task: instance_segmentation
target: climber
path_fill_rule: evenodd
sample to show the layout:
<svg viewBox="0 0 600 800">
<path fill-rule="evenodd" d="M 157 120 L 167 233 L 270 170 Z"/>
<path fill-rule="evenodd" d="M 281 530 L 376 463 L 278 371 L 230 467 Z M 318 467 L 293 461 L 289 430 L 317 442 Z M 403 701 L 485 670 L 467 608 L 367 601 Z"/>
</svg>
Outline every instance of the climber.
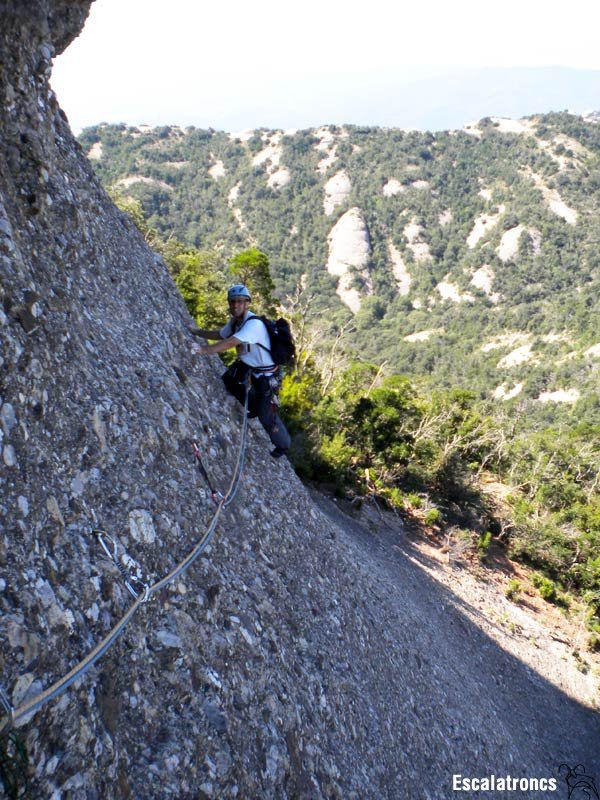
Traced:
<svg viewBox="0 0 600 800">
<path fill-rule="evenodd" d="M 209 345 L 194 344 L 191 351 L 198 355 L 208 355 L 222 352 L 235 347 L 238 358 L 222 376 L 226 389 L 243 404 L 245 400 L 247 382 L 250 377 L 250 385 L 248 397 L 248 414 L 250 418 L 258 417 L 275 448 L 270 453 L 275 459 L 287 454 L 290 444 L 290 436 L 279 416 L 278 409 L 279 402 L 278 391 L 281 381 L 281 367 L 274 363 L 271 354 L 269 335 L 265 324 L 250 309 L 251 296 L 246 286 L 237 283 L 229 288 L 227 296 L 231 318 L 220 330 L 208 330 L 190 326 L 189 330 L 193 335 L 217 341 Z"/>
</svg>

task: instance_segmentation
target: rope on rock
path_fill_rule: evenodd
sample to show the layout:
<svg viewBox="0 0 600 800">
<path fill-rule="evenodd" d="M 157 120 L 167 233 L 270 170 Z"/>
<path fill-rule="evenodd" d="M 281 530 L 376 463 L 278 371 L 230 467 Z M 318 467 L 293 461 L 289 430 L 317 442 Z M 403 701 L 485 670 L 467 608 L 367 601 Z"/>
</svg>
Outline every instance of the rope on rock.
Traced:
<svg viewBox="0 0 600 800">
<path fill-rule="evenodd" d="M 116 557 L 116 548 L 114 555 L 110 553 L 101 536 L 104 531 L 94 531 L 108 556 L 116 563 L 129 591 L 135 599 L 134 602 L 119 621 L 88 655 L 71 669 L 68 673 L 38 695 L 13 708 L 5 694 L 0 691 L 0 700 L 8 714 L 0 724 L 0 733 L 25 717 L 33 714 L 48 702 L 61 694 L 74 682 L 80 678 L 106 653 L 141 606 L 146 603 L 156 594 L 186 572 L 212 541 L 221 512 L 232 503 L 237 493 L 243 470 L 245 457 L 248 425 L 248 401 L 249 387 L 246 385 L 241 442 L 238 452 L 237 462 L 230 485 L 225 495 L 220 495 L 215 512 L 206 530 L 192 551 L 166 576 L 152 585 L 144 585 L 144 591 L 139 593 L 130 585 L 131 577 L 120 565 Z"/>
</svg>

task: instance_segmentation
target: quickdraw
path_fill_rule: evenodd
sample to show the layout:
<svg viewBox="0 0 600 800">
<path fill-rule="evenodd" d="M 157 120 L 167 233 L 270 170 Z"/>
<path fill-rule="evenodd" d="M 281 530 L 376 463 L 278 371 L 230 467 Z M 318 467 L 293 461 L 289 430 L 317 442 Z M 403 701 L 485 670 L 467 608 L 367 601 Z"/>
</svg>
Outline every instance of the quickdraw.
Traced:
<svg viewBox="0 0 600 800">
<path fill-rule="evenodd" d="M 124 550 L 119 560 L 117 540 L 109 535 L 103 530 L 99 529 L 93 529 L 92 532 L 97 538 L 107 556 L 114 564 L 123 578 L 126 587 L 135 600 L 140 593 L 131 585 L 134 583 L 142 584 L 142 571 L 138 564 L 127 554 Z M 104 540 L 104 536 L 111 541 L 113 548 L 112 553 Z"/>
<path fill-rule="evenodd" d="M 198 469 L 208 486 L 211 494 L 211 498 L 217 507 L 223 501 L 224 497 L 219 491 L 214 488 L 201 458 L 201 452 L 198 443 L 194 440 L 192 440 L 192 448 L 196 461 Z"/>
</svg>

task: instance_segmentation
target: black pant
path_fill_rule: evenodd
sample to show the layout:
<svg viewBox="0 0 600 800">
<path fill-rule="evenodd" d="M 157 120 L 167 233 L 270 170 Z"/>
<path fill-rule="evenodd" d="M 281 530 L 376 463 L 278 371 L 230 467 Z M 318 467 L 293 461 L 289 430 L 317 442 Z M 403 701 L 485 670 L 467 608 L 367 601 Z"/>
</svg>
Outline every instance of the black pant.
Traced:
<svg viewBox="0 0 600 800">
<path fill-rule="evenodd" d="M 222 376 L 226 388 L 240 403 L 244 404 L 245 400 L 247 381 L 250 381 L 250 386 L 248 400 L 248 410 L 250 418 L 258 417 L 273 444 L 277 447 L 287 450 L 290 445 L 290 436 L 277 411 L 277 406 L 273 403 L 274 393 L 270 376 L 250 377 L 251 368 L 240 361 L 235 361 Z"/>
</svg>

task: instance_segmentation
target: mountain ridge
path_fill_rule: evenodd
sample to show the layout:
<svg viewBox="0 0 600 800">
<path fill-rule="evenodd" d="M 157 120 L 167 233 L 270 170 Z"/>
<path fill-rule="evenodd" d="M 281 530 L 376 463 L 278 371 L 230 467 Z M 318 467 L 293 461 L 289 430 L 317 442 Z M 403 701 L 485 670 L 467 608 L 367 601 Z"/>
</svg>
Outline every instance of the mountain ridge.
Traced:
<svg viewBox="0 0 600 800">
<path fill-rule="evenodd" d="M 588 367 L 595 371 L 593 309 L 598 276 L 595 225 L 600 138 L 596 124 L 565 113 L 518 120 L 488 118 L 459 130 L 433 135 L 389 129 L 327 126 L 308 131 L 248 131 L 243 135 L 175 128 L 153 129 L 103 126 L 84 132 L 80 139 L 104 182 L 140 200 L 150 220 L 165 236 L 173 234 L 188 244 L 227 251 L 253 243 L 268 252 L 280 296 L 291 295 L 300 281 L 313 300 L 317 315 L 328 304 L 337 327 L 352 311 L 360 354 L 408 374 L 430 374 L 435 379 L 471 386 L 493 398 L 503 384 L 522 385 L 522 397 L 533 400 L 541 396 L 540 385 L 550 394 L 575 388 L 583 395 L 594 390 Z M 507 350 L 495 358 L 500 335 L 534 336 L 531 355 L 502 362 Z M 444 348 L 436 347 L 430 330 L 444 335 Z M 461 374 L 452 368 L 460 361 Z"/>
</svg>

